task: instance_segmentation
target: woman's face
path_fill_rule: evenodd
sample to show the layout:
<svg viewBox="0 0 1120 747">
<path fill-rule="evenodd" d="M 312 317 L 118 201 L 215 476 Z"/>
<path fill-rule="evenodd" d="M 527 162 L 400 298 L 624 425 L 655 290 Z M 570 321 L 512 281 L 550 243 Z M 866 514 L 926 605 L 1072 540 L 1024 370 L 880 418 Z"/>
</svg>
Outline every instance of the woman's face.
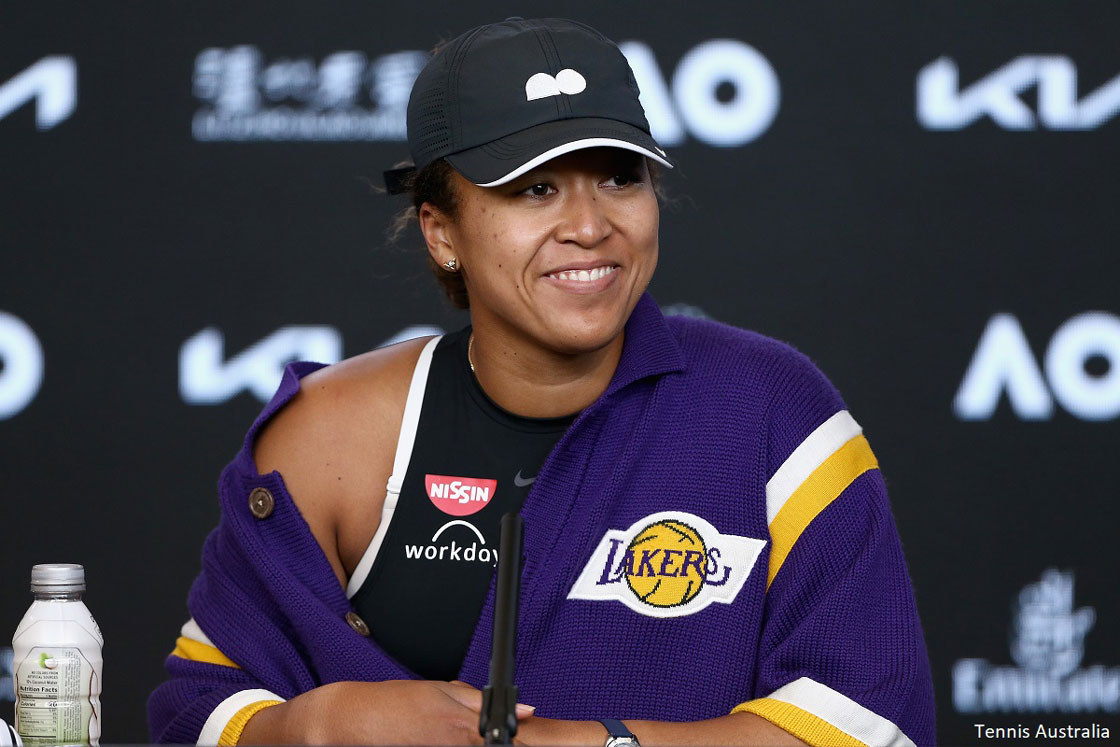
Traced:
<svg viewBox="0 0 1120 747">
<path fill-rule="evenodd" d="M 596 148 L 576 151 L 550 161 L 501 187 L 481 188 L 455 174 L 460 207 L 454 220 L 421 213 L 421 224 L 437 263 L 456 257 L 469 292 L 473 325 L 559 352 L 580 353 L 599 349 L 618 338 L 635 304 L 648 285 L 657 262 L 659 209 L 644 156 L 616 148 Z"/>
</svg>

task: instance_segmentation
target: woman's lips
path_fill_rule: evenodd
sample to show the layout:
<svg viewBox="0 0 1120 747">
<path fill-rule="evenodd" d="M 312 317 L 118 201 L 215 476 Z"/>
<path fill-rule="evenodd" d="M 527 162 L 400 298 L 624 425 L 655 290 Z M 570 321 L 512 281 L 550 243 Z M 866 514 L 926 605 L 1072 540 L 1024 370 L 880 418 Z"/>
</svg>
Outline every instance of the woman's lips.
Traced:
<svg viewBox="0 0 1120 747">
<path fill-rule="evenodd" d="M 616 265 L 603 265 L 589 269 L 574 269 L 562 270 L 547 274 L 545 278 L 550 284 L 567 291 L 577 293 L 593 293 L 601 291 L 612 284 L 620 267 Z"/>
</svg>

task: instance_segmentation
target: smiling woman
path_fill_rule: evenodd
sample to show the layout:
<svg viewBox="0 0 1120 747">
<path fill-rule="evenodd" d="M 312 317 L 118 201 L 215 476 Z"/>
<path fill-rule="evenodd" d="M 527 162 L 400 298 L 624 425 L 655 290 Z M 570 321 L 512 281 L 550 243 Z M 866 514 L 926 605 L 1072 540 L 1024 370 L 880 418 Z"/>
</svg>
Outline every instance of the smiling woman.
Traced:
<svg viewBox="0 0 1120 747">
<path fill-rule="evenodd" d="M 658 251 L 658 208 L 644 156 L 616 148 L 596 148 L 563 154 L 499 187 L 481 188 L 454 174 L 458 208 L 452 215 L 426 203 L 419 208 L 419 221 L 434 261 L 443 267 L 453 260 L 462 276 L 471 303 L 473 359 L 480 382 L 494 402 L 512 412 L 535 417 L 566 415 L 583 409 L 603 392 L 621 357 L 624 326 L 653 275 Z"/>
<path fill-rule="evenodd" d="M 148 702 L 154 740 L 174 742 L 477 744 L 481 688 L 487 678 L 498 521 L 506 511 L 521 511 L 526 527 L 517 666 L 519 741 L 531 744 L 928 744 L 934 742 L 932 684 L 910 584 L 875 455 L 838 394 L 809 360 L 783 343 L 713 322 L 663 317 L 647 290 L 658 261 L 659 208 L 651 168 L 673 164 L 651 136 L 631 70 L 616 45 L 588 26 L 569 21 L 512 19 L 471 30 L 439 49 L 417 79 L 407 111 L 412 167 L 386 172 L 389 191 L 410 194 L 431 261 L 455 304 L 470 310 L 471 325 L 450 335 L 401 343 L 330 366 L 294 364 L 221 478 L 222 522 L 206 543 L 203 571 L 190 593 L 191 616 L 167 664 L 170 676 Z"/>
</svg>

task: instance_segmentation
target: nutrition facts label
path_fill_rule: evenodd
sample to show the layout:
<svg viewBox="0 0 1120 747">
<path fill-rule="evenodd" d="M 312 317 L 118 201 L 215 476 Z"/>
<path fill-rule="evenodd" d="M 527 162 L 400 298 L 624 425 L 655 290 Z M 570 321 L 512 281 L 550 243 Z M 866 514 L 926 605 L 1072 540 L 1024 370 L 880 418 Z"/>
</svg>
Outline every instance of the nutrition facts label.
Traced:
<svg viewBox="0 0 1120 747">
<path fill-rule="evenodd" d="M 82 687 L 83 679 L 92 676 L 92 668 L 76 648 L 42 648 L 36 647 L 18 665 L 16 671 L 16 688 L 18 700 L 16 711 L 17 728 L 26 745 L 69 744 L 88 744 L 88 728 L 90 707 L 83 708 Z"/>
</svg>

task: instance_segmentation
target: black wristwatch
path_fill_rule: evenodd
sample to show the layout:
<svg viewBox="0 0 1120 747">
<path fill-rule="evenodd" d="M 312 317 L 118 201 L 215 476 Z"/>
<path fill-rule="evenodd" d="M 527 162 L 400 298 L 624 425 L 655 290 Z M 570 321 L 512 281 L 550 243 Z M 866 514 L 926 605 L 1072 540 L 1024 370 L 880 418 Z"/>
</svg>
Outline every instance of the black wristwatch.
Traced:
<svg viewBox="0 0 1120 747">
<path fill-rule="evenodd" d="M 625 726 L 621 720 L 613 719 L 600 719 L 600 723 L 606 728 L 608 733 L 604 747 L 640 747 L 637 737 Z"/>
</svg>

